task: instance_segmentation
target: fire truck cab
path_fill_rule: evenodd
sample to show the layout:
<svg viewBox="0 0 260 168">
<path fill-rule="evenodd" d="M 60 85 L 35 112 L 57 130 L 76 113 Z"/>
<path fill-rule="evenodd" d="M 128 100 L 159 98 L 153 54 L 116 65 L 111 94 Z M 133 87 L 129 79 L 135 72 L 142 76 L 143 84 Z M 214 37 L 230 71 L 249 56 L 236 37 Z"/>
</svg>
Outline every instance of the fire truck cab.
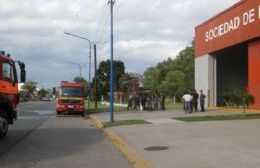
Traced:
<svg viewBox="0 0 260 168">
<path fill-rule="evenodd" d="M 18 62 L 19 65 L 21 70 L 20 74 L 20 78 L 22 83 L 25 82 L 25 65 L 23 62 L 17 61 L 13 61 L 10 55 L 5 55 L 5 51 L 0 51 L 0 139 L 3 139 L 6 135 L 8 131 L 9 124 L 13 124 L 14 119 L 18 118 L 17 117 L 17 113 L 16 108 L 19 102 L 18 87 L 18 82 L 17 73 L 16 69 L 15 62 Z"/>
<path fill-rule="evenodd" d="M 83 89 L 84 91 L 84 85 L 80 83 L 68 82 L 61 82 L 59 89 L 59 94 L 57 103 L 56 107 L 57 115 L 61 114 L 70 113 L 78 113 L 82 115 L 84 115 L 85 111 L 85 107 Z"/>
</svg>

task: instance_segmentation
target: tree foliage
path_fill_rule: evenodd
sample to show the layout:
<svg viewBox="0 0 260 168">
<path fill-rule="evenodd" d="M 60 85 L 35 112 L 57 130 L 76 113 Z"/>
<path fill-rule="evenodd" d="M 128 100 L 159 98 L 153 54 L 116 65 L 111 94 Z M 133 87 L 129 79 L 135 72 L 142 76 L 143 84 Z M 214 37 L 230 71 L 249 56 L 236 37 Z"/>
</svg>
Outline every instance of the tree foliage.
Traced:
<svg viewBox="0 0 260 168">
<path fill-rule="evenodd" d="M 172 71 L 168 72 L 164 80 L 160 85 L 160 89 L 163 93 L 168 95 L 172 97 L 173 96 L 181 97 L 181 96 L 185 91 L 183 85 L 184 87 L 185 78 L 185 74 L 181 71 L 175 70 L 177 71 Z"/>
<path fill-rule="evenodd" d="M 162 92 L 169 96 L 174 96 L 180 97 L 185 91 L 190 89 L 194 89 L 194 42 L 192 42 L 191 46 L 187 46 L 186 48 L 179 52 L 179 53 L 174 60 L 170 58 L 164 61 L 157 64 L 156 66 L 148 68 L 145 72 L 144 75 L 143 83 L 146 88 L 151 89 L 154 93 L 158 92 Z"/>
<path fill-rule="evenodd" d="M 83 83 L 87 84 L 87 82 L 83 77 L 77 76 L 74 78 L 74 82 L 79 83 Z"/>
<path fill-rule="evenodd" d="M 22 89 L 29 92 L 29 94 L 33 94 L 34 90 L 35 92 L 36 87 L 36 83 L 37 82 L 30 81 L 26 82 L 23 86 Z"/>
<path fill-rule="evenodd" d="M 43 88 L 38 91 L 38 95 L 40 99 L 44 97 L 46 97 L 46 96 L 48 92 L 46 89 Z"/>
<path fill-rule="evenodd" d="M 108 93 L 110 89 L 110 60 L 108 60 L 100 62 L 97 72 L 97 78 L 99 89 L 99 95 L 106 95 L 107 91 Z M 125 69 L 124 62 L 123 62 L 120 60 L 115 60 L 113 61 L 114 65 L 114 89 L 119 90 L 120 90 L 121 83 L 120 82 L 121 77 L 125 75 Z"/>
<path fill-rule="evenodd" d="M 36 91 L 37 83 L 33 81 L 29 81 L 25 83 L 22 87 L 22 89 L 24 93 L 22 93 L 20 94 L 24 96 L 22 97 L 26 97 L 26 99 L 31 99 L 35 97 L 34 93 L 35 89 Z"/>
</svg>

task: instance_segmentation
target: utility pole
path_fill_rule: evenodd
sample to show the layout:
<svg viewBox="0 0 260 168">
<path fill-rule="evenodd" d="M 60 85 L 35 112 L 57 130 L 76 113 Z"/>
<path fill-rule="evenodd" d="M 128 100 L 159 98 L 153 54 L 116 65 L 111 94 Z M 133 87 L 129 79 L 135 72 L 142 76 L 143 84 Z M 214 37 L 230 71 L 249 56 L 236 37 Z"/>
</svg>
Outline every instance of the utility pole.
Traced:
<svg viewBox="0 0 260 168">
<path fill-rule="evenodd" d="M 114 105 L 113 107 L 114 101 L 114 74 L 113 57 L 113 8 L 115 1 L 116 0 L 109 0 L 109 2 L 108 2 L 110 6 L 110 19 L 111 25 L 110 32 L 111 30 L 110 34 L 111 38 L 110 36 L 110 53 L 111 51 L 110 55 L 111 57 L 110 64 L 110 122 L 114 122 Z"/>
<path fill-rule="evenodd" d="M 97 109 L 97 61 L 96 54 L 97 56 L 96 49 L 96 44 L 94 44 L 94 65 L 95 73 L 94 71 L 95 75 L 95 82 L 94 80 L 95 84 L 94 88 L 95 92 L 95 109 Z"/>
</svg>

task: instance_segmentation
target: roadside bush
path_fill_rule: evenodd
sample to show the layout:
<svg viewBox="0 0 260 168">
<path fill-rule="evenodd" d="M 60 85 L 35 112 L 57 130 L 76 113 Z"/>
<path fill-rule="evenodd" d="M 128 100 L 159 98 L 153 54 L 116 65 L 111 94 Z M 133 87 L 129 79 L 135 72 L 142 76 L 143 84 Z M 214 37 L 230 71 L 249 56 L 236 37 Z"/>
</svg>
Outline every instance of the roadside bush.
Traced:
<svg viewBox="0 0 260 168">
<path fill-rule="evenodd" d="M 244 92 L 246 91 L 237 90 L 235 91 L 228 92 L 223 95 L 223 100 L 226 106 L 241 107 L 243 107 L 244 113 L 246 112 L 246 108 L 251 104 L 254 103 L 254 98 L 251 94 Z"/>
</svg>

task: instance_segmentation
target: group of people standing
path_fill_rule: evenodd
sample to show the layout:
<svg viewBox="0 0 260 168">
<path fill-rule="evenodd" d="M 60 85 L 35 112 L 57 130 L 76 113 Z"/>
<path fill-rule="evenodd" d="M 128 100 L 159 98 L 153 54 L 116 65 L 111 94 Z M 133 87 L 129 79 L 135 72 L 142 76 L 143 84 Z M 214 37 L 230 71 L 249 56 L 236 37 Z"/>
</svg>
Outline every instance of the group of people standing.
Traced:
<svg viewBox="0 0 260 168">
<path fill-rule="evenodd" d="M 196 90 L 192 90 L 194 91 L 188 91 L 183 95 L 182 99 L 184 103 L 184 108 L 183 106 L 185 113 L 185 114 L 192 113 L 193 111 L 194 108 L 195 112 L 199 111 L 198 110 L 198 100 L 199 100 L 201 112 L 205 112 L 205 103 L 206 95 L 202 92 L 204 91 L 200 90 L 200 94 L 198 94 Z"/>
<path fill-rule="evenodd" d="M 153 96 L 142 96 L 134 95 L 136 96 L 130 95 L 129 98 L 128 105 L 127 109 L 141 110 L 141 111 L 145 110 L 152 111 L 153 109 L 155 110 L 159 110 L 159 106 L 160 106 L 160 110 L 165 110 L 165 96 L 163 94 L 157 95 L 157 94 Z"/>
</svg>

